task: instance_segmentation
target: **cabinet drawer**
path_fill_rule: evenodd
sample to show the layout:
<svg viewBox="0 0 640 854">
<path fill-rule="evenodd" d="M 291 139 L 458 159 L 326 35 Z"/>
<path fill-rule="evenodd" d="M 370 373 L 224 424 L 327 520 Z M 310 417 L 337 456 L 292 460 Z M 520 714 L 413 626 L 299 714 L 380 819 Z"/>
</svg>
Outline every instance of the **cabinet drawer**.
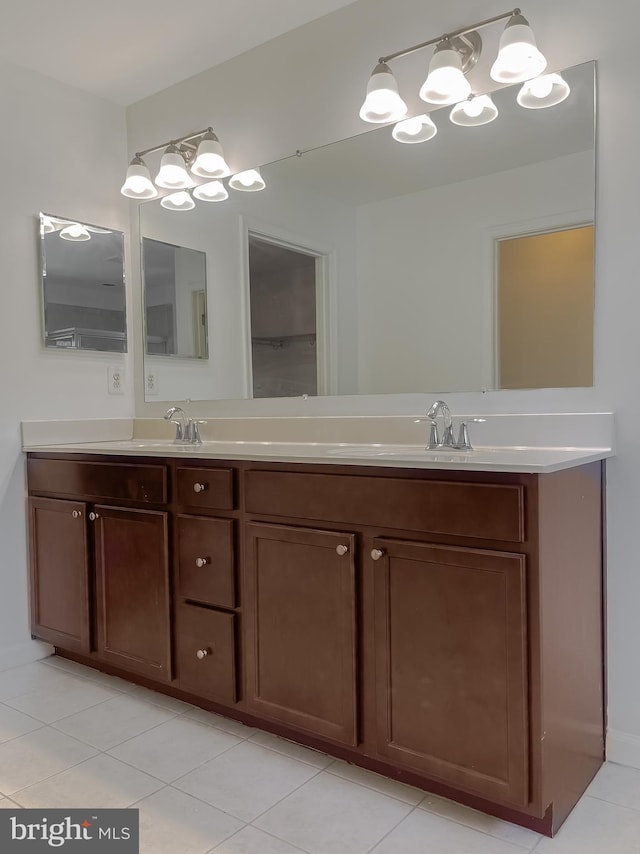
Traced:
<svg viewBox="0 0 640 854">
<path fill-rule="evenodd" d="M 516 484 L 493 484 L 379 477 L 248 470 L 245 483 L 246 505 L 248 512 L 273 516 L 367 525 L 396 529 L 509 542 L 522 542 L 525 536 L 523 486 Z"/>
<path fill-rule="evenodd" d="M 199 696 L 226 703 L 234 703 L 237 697 L 236 684 L 235 641 L 235 616 L 191 605 L 185 604 L 178 607 L 176 616 L 177 628 L 177 639 L 176 648 L 179 685 L 181 689 Z"/>
<path fill-rule="evenodd" d="M 167 503 L 167 473 L 164 465 L 131 464 L 110 462 L 91 462 L 50 459 L 29 458 L 27 465 L 29 492 L 99 501 L 112 500 L 129 500 L 141 503 Z"/>
<path fill-rule="evenodd" d="M 233 471 L 229 469 L 219 468 L 195 468 L 179 466 L 177 470 L 177 502 L 182 506 L 197 508 L 229 510 L 234 509 Z"/>
<path fill-rule="evenodd" d="M 235 607 L 235 595 L 233 553 L 233 522 L 229 520 L 202 518 L 183 515 L 177 518 L 178 591 L 181 598 L 199 601 L 208 604 L 231 608 Z"/>
</svg>

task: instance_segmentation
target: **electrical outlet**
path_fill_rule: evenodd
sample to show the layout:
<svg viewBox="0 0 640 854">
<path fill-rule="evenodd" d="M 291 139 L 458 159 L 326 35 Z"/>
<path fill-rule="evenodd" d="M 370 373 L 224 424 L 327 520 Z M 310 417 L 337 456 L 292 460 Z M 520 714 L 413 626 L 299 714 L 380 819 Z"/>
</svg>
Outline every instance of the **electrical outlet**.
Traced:
<svg viewBox="0 0 640 854">
<path fill-rule="evenodd" d="M 119 366 L 110 366 L 108 369 L 108 393 L 112 395 L 123 395 L 125 392 L 125 372 L 123 367 Z"/>
<path fill-rule="evenodd" d="M 158 373 L 156 369 L 145 369 L 145 396 L 157 396 L 159 393 L 159 388 Z"/>
</svg>

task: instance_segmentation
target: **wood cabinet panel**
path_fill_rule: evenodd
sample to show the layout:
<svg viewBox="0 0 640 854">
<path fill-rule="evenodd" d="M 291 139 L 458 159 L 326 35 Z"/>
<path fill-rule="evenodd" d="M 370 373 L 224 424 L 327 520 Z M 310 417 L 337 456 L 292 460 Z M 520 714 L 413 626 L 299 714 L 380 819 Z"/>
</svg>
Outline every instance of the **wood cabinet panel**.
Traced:
<svg viewBox="0 0 640 854">
<path fill-rule="evenodd" d="M 379 751 L 397 763 L 490 798 L 522 805 L 528 803 L 528 770 L 527 663 L 525 591 L 525 559 L 523 555 L 379 539 L 373 545 L 384 554 L 374 563 L 377 706 Z"/>
<path fill-rule="evenodd" d="M 248 470 L 245 477 L 246 509 L 252 513 L 364 525 L 517 543 L 525 540 L 523 486 L 514 484 L 468 483 L 459 481 L 407 479 L 385 477 Z"/>
<path fill-rule="evenodd" d="M 77 652 L 90 652 L 89 565 L 86 520 L 86 505 L 80 502 L 32 497 L 29 501 L 30 531 L 31 608 L 33 634 L 44 641 Z"/>
<path fill-rule="evenodd" d="M 167 514 L 163 512 L 120 508 L 97 505 L 94 510 L 96 517 L 94 524 L 96 575 L 98 652 L 102 659 L 119 667 L 163 681 L 171 679 L 169 573 L 167 534 Z"/>
<path fill-rule="evenodd" d="M 182 466 L 178 466 L 176 471 L 177 483 L 177 503 L 183 507 L 198 509 L 231 510 L 235 508 L 233 481 L 233 470 L 228 468 L 197 468 Z"/>
<path fill-rule="evenodd" d="M 247 530 L 247 635 L 248 707 L 256 713 L 353 746 L 357 742 L 356 697 L 356 598 L 354 554 L 355 536 L 343 533 L 272 525 L 250 524 Z"/>
<path fill-rule="evenodd" d="M 181 598 L 232 609 L 235 605 L 234 550 L 233 521 L 181 515 L 177 517 L 178 594 Z"/>
<path fill-rule="evenodd" d="M 235 615 L 211 610 L 187 604 L 177 607 L 176 618 L 176 664 L 180 689 L 212 700 L 232 704 L 237 700 L 235 645 Z"/>
<path fill-rule="evenodd" d="M 29 458 L 27 464 L 29 489 L 31 493 L 38 493 L 83 498 L 94 501 L 123 500 L 145 503 L 165 503 L 167 499 L 167 485 L 166 466 L 161 464 L 133 464 L 109 462 L 88 462 L 72 460 L 55 459 Z"/>
</svg>

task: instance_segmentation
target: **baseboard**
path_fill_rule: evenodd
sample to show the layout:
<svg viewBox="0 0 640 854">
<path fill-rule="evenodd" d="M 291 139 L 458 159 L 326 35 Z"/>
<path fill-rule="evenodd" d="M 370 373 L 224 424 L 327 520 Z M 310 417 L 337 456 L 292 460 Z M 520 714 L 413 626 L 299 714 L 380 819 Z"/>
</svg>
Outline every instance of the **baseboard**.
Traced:
<svg viewBox="0 0 640 854">
<path fill-rule="evenodd" d="M 608 761 L 640 769 L 640 736 L 627 733 L 611 729 L 607 731 L 606 748 L 606 756 Z"/>
<path fill-rule="evenodd" d="M 25 643 L 10 647 L 7 649 L 0 649 L 0 671 L 16 667 L 36 661 L 47 657 L 53 654 L 53 646 L 39 641 L 32 640 Z"/>
</svg>

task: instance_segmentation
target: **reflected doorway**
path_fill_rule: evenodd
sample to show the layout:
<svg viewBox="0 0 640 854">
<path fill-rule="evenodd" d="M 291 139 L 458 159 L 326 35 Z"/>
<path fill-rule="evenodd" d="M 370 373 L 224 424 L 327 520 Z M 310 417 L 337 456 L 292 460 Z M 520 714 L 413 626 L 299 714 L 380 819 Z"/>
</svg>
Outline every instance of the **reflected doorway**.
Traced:
<svg viewBox="0 0 640 854">
<path fill-rule="evenodd" d="M 248 241 L 250 318 L 251 328 L 252 391 L 254 398 L 283 397 L 324 394 L 323 347 L 320 333 L 323 295 L 323 256 L 312 253 L 309 249 L 288 244 L 249 232 Z"/>
</svg>

